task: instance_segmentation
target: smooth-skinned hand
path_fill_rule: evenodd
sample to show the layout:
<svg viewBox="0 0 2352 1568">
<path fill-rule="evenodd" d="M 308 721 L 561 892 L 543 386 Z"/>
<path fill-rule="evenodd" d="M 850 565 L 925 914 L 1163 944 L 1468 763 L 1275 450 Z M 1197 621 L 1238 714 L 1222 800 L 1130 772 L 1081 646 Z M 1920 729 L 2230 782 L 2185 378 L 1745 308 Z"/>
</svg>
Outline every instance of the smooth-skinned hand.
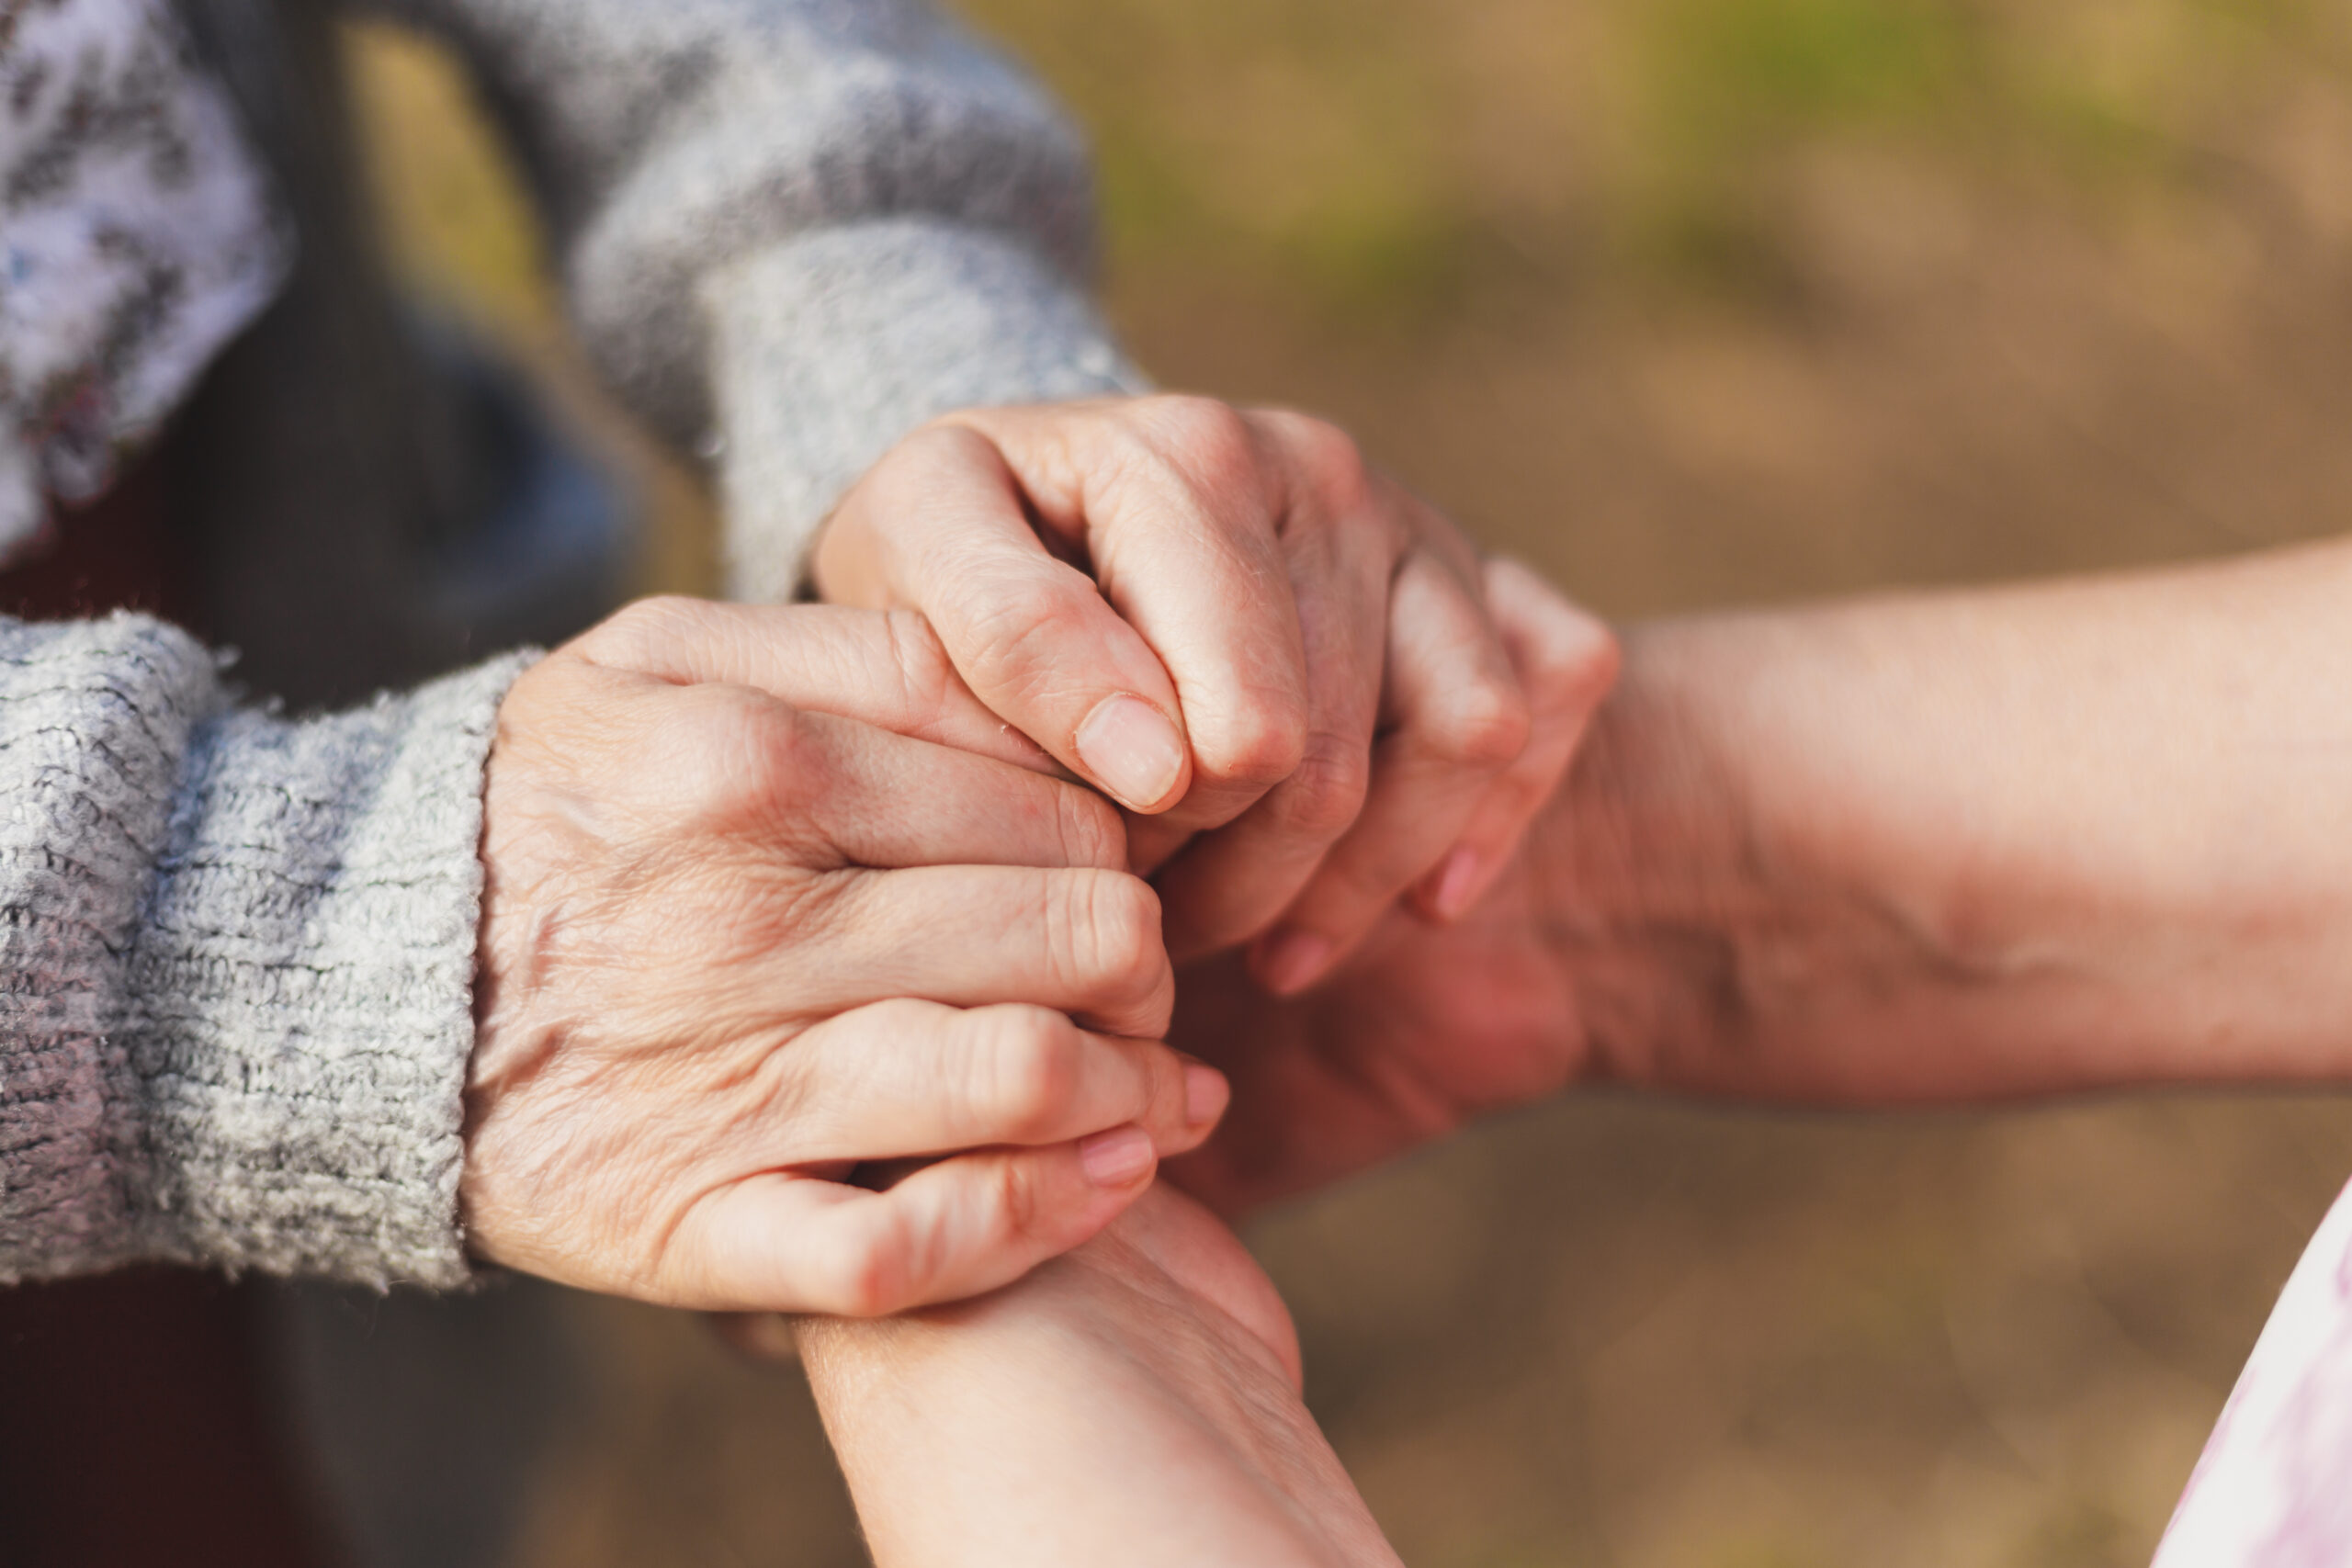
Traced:
<svg viewBox="0 0 2352 1568">
<path fill-rule="evenodd" d="M 815 1395 L 839 1454 L 877 1568 L 1087 1568 L 1108 1562 L 1150 1568 L 1217 1564 L 1246 1568 L 1395 1568 L 1396 1560 L 1303 1402 L 1295 1331 L 1272 1284 L 1228 1228 L 1162 1183 L 1091 1242 L 987 1298 L 880 1322 L 802 1321 L 797 1332 Z"/>
<path fill-rule="evenodd" d="M 1091 1235 L 1148 1188 L 1158 1157 L 1195 1145 L 1226 1102 L 1222 1079 L 1161 1045 L 1172 992 L 1154 893 L 1128 872 L 1121 820 L 1093 792 L 1059 779 L 966 689 L 919 618 L 821 607 L 755 608 L 668 599 L 635 605 L 527 670 L 502 705 L 487 773 L 476 1046 L 469 1068 L 461 1209 L 470 1245 L 481 1258 L 585 1288 L 704 1309 L 877 1314 L 992 1289 Z M 880 1192 L 851 1180 L 864 1164 L 942 1156 Z"/>
<path fill-rule="evenodd" d="M 1544 788 L 1528 761 L 1536 705 L 1495 620 L 1495 575 L 1452 525 L 1366 462 L 1345 434 L 1308 417 L 1181 396 L 966 412 L 918 431 L 875 466 L 831 518 L 814 556 L 815 582 L 829 600 L 919 610 L 932 621 L 956 668 L 982 703 L 1129 811 L 1133 860 L 1164 896 L 1168 948 L 1179 961 L 1248 942 L 1250 973 L 1270 990 L 1294 995 L 1330 974 L 1401 897 L 1427 919 L 1459 919 L 1501 874 Z M 1607 634 L 1589 622 L 1586 663 L 1606 658 Z"/>
</svg>

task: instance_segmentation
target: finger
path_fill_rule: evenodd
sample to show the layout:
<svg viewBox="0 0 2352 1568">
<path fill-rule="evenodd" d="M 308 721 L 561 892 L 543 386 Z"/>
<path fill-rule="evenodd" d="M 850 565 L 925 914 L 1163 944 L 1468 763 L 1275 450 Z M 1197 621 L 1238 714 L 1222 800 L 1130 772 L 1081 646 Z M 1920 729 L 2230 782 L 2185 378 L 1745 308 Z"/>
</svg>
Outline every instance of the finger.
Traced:
<svg viewBox="0 0 2352 1568">
<path fill-rule="evenodd" d="M 747 775 L 765 772 L 772 797 L 763 815 L 779 840 L 816 832 L 846 863 L 880 868 L 953 864 L 1125 869 L 1126 859 L 1125 830 L 1115 809 L 1086 787 L 980 756 L 824 714 L 790 715 L 767 744 L 773 753 L 746 763 Z"/>
<path fill-rule="evenodd" d="M 1144 634 L 1123 619 L 1085 573 L 1051 555 L 1030 524 L 1021 487 L 998 447 L 980 433 L 951 423 L 912 436 L 843 502 L 819 549 L 818 576 L 828 597 L 918 609 L 935 628 L 956 669 L 981 703 L 1030 737 L 1068 767 L 1135 811 L 1161 810 L 1183 796 L 1192 772 L 1179 691 Z"/>
<path fill-rule="evenodd" d="M 746 971 L 746 987 L 790 987 L 805 1006 L 831 1011 L 902 996 L 965 1008 L 1027 1002 L 1068 1014 L 1087 1027 L 1141 1040 L 1163 1037 L 1173 1000 L 1173 976 L 1161 939 L 1159 902 L 1148 885 L 1133 876 L 1106 871 L 954 866 L 849 874 L 821 912 L 822 929 L 804 928 L 805 942 L 783 962 L 784 973 L 758 965 Z"/>
<path fill-rule="evenodd" d="M 795 1312 L 865 1318 L 976 1295 L 1001 1287 L 1095 1235 L 1146 1190 L 1158 1166 L 1149 1136 L 1138 1128 L 1119 1128 L 1079 1143 L 965 1155 L 926 1167 L 881 1192 L 776 1172 L 720 1188 L 687 1212 L 663 1260 L 662 1294 L 675 1304 L 726 1311 Z"/>
<path fill-rule="evenodd" d="M 1374 750 L 1372 784 L 1363 810 L 1273 930 L 1252 945 L 1251 969 L 1261 984 L 1280 996 L 1304 991 L 1337 965 L 1390 907 L 1458 841 L 1491 782 L 1525 750 L 1531 718 L 1508 654 L 1478 596 L 1433 554 L 1416 551 L 1402 567 L 1391 599 L 1383 734 Z"/>
<path fill-rule="evenodd" d="M 882 613 L 828 605 L 768 606 L 727 604 L 665 595 L 634 603 L 574 641 L 571 649 L 591 662 L 680 684 L 718 683 L 749 687 L 801 710 L 827 713 L 1035 770 L 1059 771 L 1051 759 L 989 709 L 965 684 L 933 630 L 921 616 L 907 611 Z"/>
<path fill-rule="evenodd" d="M 1308 668 L 1298 612 L 1290 596 L 1281 542 L 1282 525 L 1295 501 L 1286 425 L 1206 399 L 1170 397 L 1127 400 L 1074 426 L 1068 412 L 1007 409 L 957 416 L 995 441 L 1044 528 L 1086 558 L 1104 599 L 1152 651 L 1173 681 L 1192 755 L 1192 777 L 1178 814 L 1192 828 L 1229 821 L 1295 768 L 1306 733 Z"/>
<path fill-rule="evenodd" d="M 1358 517 L 1300 522 L 1285 534 L 1284 544 L 1308 652 L 1311 680 L 1309 739 L 1299 766 L 1237 820 L 1195 840 L 1160 872 L 1157 879 L 1170 909 L 1169 943 L 1180 960 L 1230 945 L 1261 931 L 1306 886 L 1329 849 L 1354 823 L 1367 796 L 1380 704 L 1396 531 Z M 1384 490 L 1365 502 L 1393 511 L 1401 504 L 1401 493 Z"/>
<path fill-rule="evenodd" d="M 1457 920 L 1477 903 L 1505 869 L 1535 817 L 1554 796 L 1600 702 L 1613 684 L 1619 666 L 1619 647 L 1608 626 L 1574 605 L 1533 572 L 1513 561 L 1488 561 L 1486 575 L 1488 603 L 1530 708 L 1530 739 L 1520 756 L 1489 784 L 1450 852 L 1416 887 L 1412 902 L 1426 918 L 1440 921 Z"/>
<path fill-rule="evenodd" d="M 673 687 L 655 677 L 571 661 L 575 701 L 593 705 L 594 722 L 610 729 L 635 766 L 616 772 L 603 798 L 580 809 L 595 815 L 631 814 L 664 835 L 684 831 L 809 869 L 946 863 L 1122 867 L 1126 863 L 1124 825 L 1116 811 L 1090 789 L 1023 768 L 826 714 L 801 712 L 752 687 L 714 683 Z"/>
<path fill-rule="evenodd" d="M 1141 1127 L 1160 1157 L 1189 1151 L 1209 1136 L 1229 1097 L 1223 1075 L 1156 1042 L 1114 1038 L 1081 1030 L 1060 1011 L 1012 1003 L 964 1010 L 900 998 L 840 1014 L 795 1039 L 776 1058 L 785 1067 L 779 1096 L 818 1114 L 791 1119 L 792 1163 L 861 1162 L 927 1156 L 992 1145 L 1036 1146 L 1071 1142 L 1123 1125 Z"/>
</svg>

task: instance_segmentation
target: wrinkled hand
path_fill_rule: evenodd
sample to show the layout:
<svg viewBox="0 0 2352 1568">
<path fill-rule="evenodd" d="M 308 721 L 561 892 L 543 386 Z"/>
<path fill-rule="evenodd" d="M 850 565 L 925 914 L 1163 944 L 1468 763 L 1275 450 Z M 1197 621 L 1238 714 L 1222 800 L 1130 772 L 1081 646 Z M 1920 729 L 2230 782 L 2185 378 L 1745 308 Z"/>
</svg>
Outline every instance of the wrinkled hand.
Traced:
<svg viewBox="0 0 2352 1568">
<path fill-rule="evenodd" d="M 472 1246 L 487 1259 L 583 1287 L 693 1307 L 876 1314 L 991 1289 L 1092 1235 L 1148 1186 L 1157 1156 L 1193 1145 L 1224 1105 L 1222 1081 L 1160 1045 L 1171 993 L 1153 892 L 1128 874 L 1120 820 L 1092 792 L 1057 779 L 962 687 L 920 620 L 831 609 L 760 609 L 658 600 L 628 609 L 526 671 L 503 705 L 488 768 L 477 1043 L 469 1070 L 461 1205 Z M 959 1152 L 877 1193 L 846 1181 L 860 1163 Z"/>
<path fill-rule="evenodd" d="M 1296 1337 L 1272 1286 L 1228 1229 L 1163 1184 L 1086 1246 L 987 1299 L 883 1322 L 804 1321 L 798 1333 L 815 1393 L 840 1456 L 877 1568 L 1093 1568 L 1107 1562 L 1144 1568 L 1334 1568 L 1397 1562 L 1301 1400 Z"/>
<path fill-rule="evenodd" d="M 1205 1147 L 1171 1164 L 1169 1177 L 1227 1214 L 1333 1180 L 1453 1131 L 1476 1115 L 1547 1098 L 1589 1070 L 1587 1006 L 1554 946 L 1556 910 L 1538 874 L 1536 843 L 1516 852 L 1497 886 L 1459 921 L 1440 925 L 1393 911 L 1332 981 L 1303 998 L 1271 999 L 1232 956 L 1211 958 L 1179 970 L 1179 1003 L 1170 1039 L 1231 1075 L 1234 1110 Z M 1602 628 L 1523 569 L 1498 569 L 1491 600 L 1535 718 L 1523 756 L 1491 787 L 1514 825 L 1555 806 L 1562 776 L 1616 671 L 1615 646 Z M 1546 820 L 1537 834 L 1556 835 L 1563 824 Z"/>
<path fill-rule="evenodd" d="M 1349 437 L 1323 423 L 1284 412 L 1240 412 L 1207 399 L 1163 397 L 959 413 L 919 432 L 883 459 L 840 504 L 814 557 L 818 586 L 840 603 L 920 609 L 978 696 L 1069 769 L 1142 817 L 1130 825 L 1135 857 L 1166 898 L 1168 946 L 1178 960 L 1250 942 L 1252 973 L 1272 990 L 1295 994 L 1329 974 L 1402 896 L 1429 919 L 1457 919 L 1498 876 L 1544 787 L 1530 788 L 1531 690 L 1504 646 L 1490 607 L 1498 579 L 1447 521 L 1366 464 Z M 1569 656 L 1589 664 L 1607 650 L 1605 633 L 1594 635 Z"/>
</svg>

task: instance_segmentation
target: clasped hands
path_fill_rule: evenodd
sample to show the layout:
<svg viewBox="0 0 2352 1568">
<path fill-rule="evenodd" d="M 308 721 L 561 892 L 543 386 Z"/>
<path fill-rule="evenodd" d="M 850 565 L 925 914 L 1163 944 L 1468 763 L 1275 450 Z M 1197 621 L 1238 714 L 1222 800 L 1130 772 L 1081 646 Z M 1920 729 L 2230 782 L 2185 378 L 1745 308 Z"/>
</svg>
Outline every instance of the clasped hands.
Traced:
<svg viewBox="0 0 2352 1568">
<path fill-rule="evenodd" d="M 1310 421 L 1159 400 L 951 419 L 893 453 L 842 507 L 816 562 L 826 592 L 869 609 L 760 612 L 655 605 L 594 633 L 516 686 L 489 780 L 489 884 L 466 1209 L 484 1255 L 591 1285 L 708 1306 L 810 1309 L 798 1347 L 881 1568 L 1117 1562 L 1286 1568 L 1396 1561 L 1301 1402 L 1296 1348 L 1281 1300 L 1216 1215 L 1340 1176 L 1491 1110 L 1589 1078 L 1829 1104 L 1956 1100 L 2152 1084 L 2344 1082 L 2346 795 L 2317 737 L 2351 681 L 2340 636 L 2352 557 L 2341 544 L 2116 580 L 1718 617 L 1641 628 L 1622 691 L 1610 635 L 1516 569 L 1477 563 L 1449 530 Z"/>
<path fill-rule="evenodd" d="M 1347 961 L 1381 922 L 1458 920 L 1502 874 L 1614 670 L 1609 634 L 1517 567 L 1481 561 L 1448 523 L 1365 464 L 1340 432 L 1297 415 L 1164 398 L 960 414 L 910 436 L 842 502 L 813 563 L 829 606 L 761 608 L 663 599 L 629 608 L 528 670 L 503 705 L 487 774 L 477 1043 L 469 1076 L 462 1218 L 479 1257 L 572 1285 L 701 1309 L 872 1316 L 992 1291 L 1097 1234 L 1148 1188 L 1159 1161 L 1199 1147 L 1227 1106 L 1227 1066 L 1249 1034 Z M 1352 1092 L 1396 1103 L 1330 1120 L 1342 1147 L 1318 1138 L 1315 1107 L 1270 1090 L 1255 1147 L 1202 1166 L 1202 1189 L 1230 1201 L 1322 1178 L 1408 1139 L 1445 1087 L 1365 1063 Z M 1182 965 L 1242 953 L 1200 971 L 1222 1021 L 1187 1055 L 1168 1044 Z"/>
</svg>

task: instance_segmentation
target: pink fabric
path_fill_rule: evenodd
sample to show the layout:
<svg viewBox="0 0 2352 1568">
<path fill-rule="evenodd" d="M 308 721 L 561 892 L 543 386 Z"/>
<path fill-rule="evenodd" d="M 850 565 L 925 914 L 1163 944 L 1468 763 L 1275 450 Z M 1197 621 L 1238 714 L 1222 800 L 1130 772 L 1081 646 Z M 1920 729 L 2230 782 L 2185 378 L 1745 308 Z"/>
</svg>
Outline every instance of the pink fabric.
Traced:
<svg viewBox="0 0 2352 1568">
<path fill-rule="evenodd" d="M 2352 1563 L 2352 1187 L 2334 1206 L 2290 1280 L 2194 1472 L 2154 1560 L 2154 1568 L 2342 1568 Z"/>
</svg>

